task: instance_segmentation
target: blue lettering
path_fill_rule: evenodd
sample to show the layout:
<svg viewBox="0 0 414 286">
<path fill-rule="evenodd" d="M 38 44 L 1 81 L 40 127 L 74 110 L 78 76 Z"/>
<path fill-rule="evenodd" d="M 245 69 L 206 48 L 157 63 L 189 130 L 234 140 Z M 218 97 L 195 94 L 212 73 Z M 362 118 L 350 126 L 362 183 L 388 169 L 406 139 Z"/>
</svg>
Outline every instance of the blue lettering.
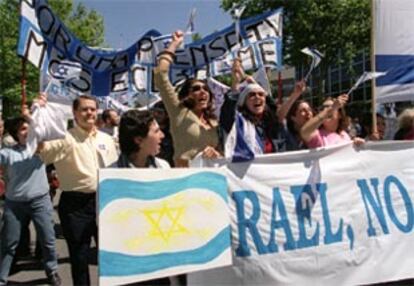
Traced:
<svg viewBox="0 0 414 286">
<path fill-rule="evenodd" d="M 298 223 L 299 229 L 299 238 L 297 242 L 297 248 L 302 248 L 319 245 L 319 223 L 316 223 L 316 229 L 312 237 L 310 238 L 307 237 L 305 222 L 305 218 L 308 222 L 310 227 L 312 226 L 311 214 L 311 210 L 316 200 L 314 193 L 313 193 L 310 184 L 304 185 L 291 186 L 291 192 L 295 199 L 295 208 L 297 216 Z M 302 202 L 306 195 L 310 200 L 306 200 L 306 204 Z"/>
<path fill-rule="evenodd" d="M 409 232 L 413 229 L 414 219 L 413 206 L 409 196 L 407 190 L 403 185 L 398 179 L 397 177 L 393 176 L 389 176 L 385 179 L 384 186 L 384 197 L 388 213 L 392 222 L 395 224 L 398 229 L 405 233 Z M 405 207 L 407 212 L 407 221 L 405 225 L 398 219 L 395 212 L 392 204 L 391 191 L 391 185 L 395 185 L 400 193 L 404 202 Z"/>
<path fill-rule="evenodd" d="M 237 221 L 239 237 L 239 244 L 235 252 L 237 256 L 250 256 L 250 250 L 247 241 L 246 234 L 247 230 L 249 230 L 256 247 L 258 253 L 263 254 L 267 253 L 266 247 L 261 239 L 260 235 L 257 228 L 257 224 L 260 216 L 260 206 L 258 198 L 255 192 L 251 191 L 241 191 L 232 193 L 232 197 L 236 204 Z M 252 205 L 252 214 L 250 218 L 246 218 L 244 205 L 247 198 Z"/>
<path fill-rule="evenodd" d="M 326 195 L 327 186 L 326 183 L 316 184 L 317 191 L 320 193 L 320 198 L 322 210 L 324 224 L 325 226 L 325 232 L 324 243 L 327 244 L 331 244 L 333 243 L 342 241 L 343 227 L 343 219 L 341 218 L 339 223 L 339 227 L 335 234 L 334 232 L 333 234 L 331 227 L 331 223 L 329 213 L 328 205 Z"/>
<path fill-rule="evenodd" d="M 376 236 L 376 232 L 374 226 L 373 228 L 371 214 L 369 210 L 368 205 L 370 205 L 374 212 L 378 220 L 384 234 L 388 234 L 389 232 L 387 224 L 385 218 L 383 209 L 379 195 L 378 190 L 378 186 L 379 182 L 378 178 L 370 178 L 370 182 L 375 192 L 375 199 L 372 193 L 369 188 L 366 180 L 364 179 L 357 180 L 357 183 L 360 189 L 368 219 L 368 236 Z"/>
<path fill-rule="evenodd" d="M 278 248 L 275 239 L 275 229 L 279 228 L 283 228 L 286 237 L 286 241 L 284 244 L 284 250 L 290 250 L 295 249 L 295 242 L 290 228 L 290 224 L 287 215 L 286 209 L 280 194 L 279 188 L 274 188 L 273 191 L 272 218 L 271 216 L 271 230 L 270 239 L 268 247 L 270 252 L 277 252 Z M 277 209 L 279 212 L 280 220 L 275 219 Z"/>
</svg>

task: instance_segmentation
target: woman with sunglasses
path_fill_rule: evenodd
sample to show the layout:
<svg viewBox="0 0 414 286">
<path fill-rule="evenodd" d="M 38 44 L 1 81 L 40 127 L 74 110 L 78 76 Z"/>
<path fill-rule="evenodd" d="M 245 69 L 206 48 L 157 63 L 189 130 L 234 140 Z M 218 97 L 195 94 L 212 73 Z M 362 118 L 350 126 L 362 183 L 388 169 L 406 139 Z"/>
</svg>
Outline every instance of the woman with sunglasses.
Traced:
<svg viewBox="0 0 414 286">
<path fill-rule="evenodd" d="M 263 88 L 250 77 L 246 77 L 243 70 L 240 59 L 235 59 L 232 71 L 232 92 L 226 95 L 225 101 L 221 109 L 220 118 L 220 126 L 223 130 L 225 134 L 229 134 L 234 127 L 235 129 L 236 110 L 249 124 L 253 124 L 255 131 L 255 137 L 249 140 L 246 136 L 246 142 L 249 146 L 250 150 L 255 154 L 261 154 L 279 152 L 284 151 L 286 142 L 285 135 L 278 121 L 276 114 L 276 105 L 272 99 Z M 240 88 L 240 83 L 244 78 L 248 84 L 244 87 Z M 225 151 L 230 154 L 229 150 Z M 253 139 L 257 142 L 252 142 Z"/>
<path fill-rule="evenodd" d="M 174 88 L 168 77 L 170 66 L 174 61 L 176 49 L 180 46 L 183 41 L 183 32 L 177 30 L 173 35 L 171 44 L 160 54 L 158 66 L 155 70 L 155 83 L 160 92 L 161 97 L 164 103 L 170 118 L 170 125 L 174 146 L 174 159 L 176 167 L 187 167 L 189 163 L 198 153 L 202 152 L 204 158 L 216 158 L 221 156 L 217 150 L 219 142 L 218 135 L 218 124 L 214 114 L 212 95 L 205 81 L 194 79 L 187 79 L 182 86 L 178 94 Z"/>
<path fill-rule="evenodd" d="M 334 99 L 329 97 L 324 101 L 320 112 L 314 117 L 307 121 L 301 129 L 300 133 L 303 140 L 309 148 L 314 148 L 333 145 L 351 141 L 351 139 L 347 132 L 345 131 L 347 126 L 346 119 L 346 114 L 343 108 L 348 100 L 348 95 L 343 94 Z M 355 143 L 360 143 L 356 141 Z"/>
</svg>

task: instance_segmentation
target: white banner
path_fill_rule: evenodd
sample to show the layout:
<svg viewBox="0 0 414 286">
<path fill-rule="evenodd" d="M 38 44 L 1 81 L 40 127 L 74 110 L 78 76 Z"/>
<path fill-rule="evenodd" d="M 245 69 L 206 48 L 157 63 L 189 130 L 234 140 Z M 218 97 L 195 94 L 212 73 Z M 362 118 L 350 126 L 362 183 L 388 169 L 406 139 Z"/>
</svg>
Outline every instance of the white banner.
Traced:
<svg viewBox="0 0 414 286">
<path fill-rule="evenodd" d="M 230 206 L 232 225 L 233 266 L 188 275 L 189 285 L 353 285 L 390 281 L 414 277 L 414 237 L 413 233 L 414 219 L 413 201 L 414 197 L 414 163 L 411 159 L 414 151 L 414 142 L 385 142 L 368 144 L 357 150 L 350 144 L 331 147 L 317 151 L 313 150 L 261 156 L 248 163 L 228 164 L 226 169 L 230 192 Z"/>
<path fill-rule="evenodd" d="M 414 31 L 412 27 L 414 26 L 414 1 L 408 0 L 374 0 L 374 14 L 375 36 L 374 40 L 375 46 L 375 53 L 376 71 L 381 72 L 387 72 L 387 74 L 376 80 L 376 86 L 377 102 L 382 103 L 403 101 L 414 100 L 414 47 L 412 43 L 414 42 Z"/>
</svg>

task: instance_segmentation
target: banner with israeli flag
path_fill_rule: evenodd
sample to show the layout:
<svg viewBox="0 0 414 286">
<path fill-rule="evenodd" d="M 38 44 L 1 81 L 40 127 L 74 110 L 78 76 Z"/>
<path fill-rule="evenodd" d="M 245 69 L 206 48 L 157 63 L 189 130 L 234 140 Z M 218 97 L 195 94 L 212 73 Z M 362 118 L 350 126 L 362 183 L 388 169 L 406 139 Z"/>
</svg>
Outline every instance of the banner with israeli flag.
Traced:
<svg viewBox="0 0 414 286">
<path fill-rule="evenodd" d="M 55 72 L 53 67 L 58 65 L 62 61 L 67 61 L 80 63 L 82 67 L 80 75 L 69 82 L 65 87 L 65 95 L 82 93 L 101 97 L 124 92 L 142 102 L 148 102 L 148 95 L 157 93 L 153 80 L 153 70 L 157 63 L 157 56 L 168 44 L 171 39 L 171 35 L 163 35 L 155 30 L 150 30 L 129 47 L 123 50 L 102 49 L 89 47 L 76 38 L 52 11 L 45 0 L 33 0 L 31 1 L 21 1 L 20 31 L 17 52 L 45 73 L 45 71 Z M 234 25 L 230 25 L 199 40 L 188 44 L 176 52 L 176 59 L 171 69 L 170 78 L 173 84 L 189 77 L 193 77 L 201 70 L 207 70 L 209 76 L 224 74 L 221 70 L 215 73 L 213 66 L 214 61 L 239 53 L 244 55 L 246 67 L 256 69 L 262 66 L 267 66 L 278 68 L 282 67 L 282 8 L 241 20 L 239 24 L 242 45 L 235 35 L 236 31 Z M 189 30 L 193 26 L 195 12 L 190 15 Z M 66 92 L 69 87 L 71 92 Z"/>
<path fill-rule="evenodd" d="M 222 170 L 216 169 L 172 169 L 168 170 L 154 169 L 99 169 L 98 203 L 99 221 L 99 285 L 118 285 L 125 284 L 229 265 L 232 261 L 231 256 L 230 222 L 227 204 L 227 182 Z"/>
<path fill-rule="evenodd" d="M 386 75 L 376 80 L 376 97 L 377 103 L 384 103 L 414 100 L 414 44 L 414 1 L 408 0 L 374 0 L 374 25 L 375 69 L 379 72 L 386 72 Z"/>
<path fill-rule="evenodd" d="M 242 114 L 236 111 L 235 120 L 232 128 L 226 138 L 225 145 L 225 156 L 229 161 L 234 162 L 243 162 L 253 160 L 257 154 L 258 155 L 263 154 L 263 145 L 256 131 L 255 125 L 248 120 L 244 118 Z"/>
</svg>

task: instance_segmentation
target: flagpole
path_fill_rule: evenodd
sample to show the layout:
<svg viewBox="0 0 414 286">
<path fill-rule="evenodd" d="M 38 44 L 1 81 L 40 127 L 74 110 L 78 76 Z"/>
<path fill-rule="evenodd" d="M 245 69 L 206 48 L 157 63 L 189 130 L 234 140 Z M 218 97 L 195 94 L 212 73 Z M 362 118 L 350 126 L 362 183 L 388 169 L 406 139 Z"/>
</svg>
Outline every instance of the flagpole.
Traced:
<svg viewBox="0 0 414 286">
<path fill-rule="evenodd" d="M 281 72 L 282 71 L 278 70 L 278 100 L 278 104 L 282 104 L 283 103 L 282 96 L 282 77 Z"/>
<path fill-rule="evenodd" d="M 26 59 L 24 58 L 22 58 L 21 65 L 21 72 L 22 76 L 21 81 L 21 109 L 23 112 L 23 109 L 27 102 L 26 87 Z"/>
<path fill-rule="evenodd" d="M 371 0 L 371 56 L 370 54 L 371 60 L 371 71 L 374 72 L 376 71 L 375 54 L 375 32 L 376 34 L 375 23 L 376 19 L 375 18 L 375 1 L 377 0 Z M 371 98 L 372 120 L 372 131 L 375 135 L 378 132 L 377 127 L 376 106 L 376 81 L 375 77 L 371 79 Z"/>
</svg>

